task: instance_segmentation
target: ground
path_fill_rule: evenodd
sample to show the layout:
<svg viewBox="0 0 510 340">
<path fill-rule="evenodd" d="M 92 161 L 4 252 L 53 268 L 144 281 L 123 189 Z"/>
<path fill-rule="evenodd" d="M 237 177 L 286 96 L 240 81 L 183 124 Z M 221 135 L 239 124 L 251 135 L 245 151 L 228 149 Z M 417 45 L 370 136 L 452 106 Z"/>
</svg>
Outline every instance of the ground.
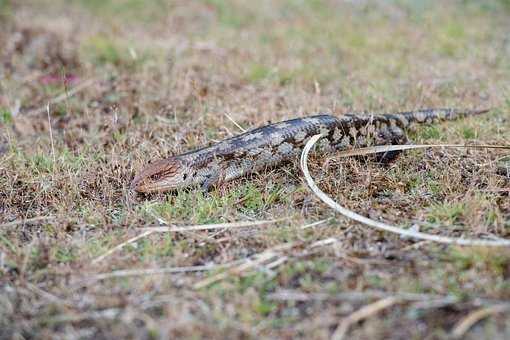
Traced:
<svg viewBox="0 0 510 340">
<path fill-rule="evenodd" d="M 352 111 L 391 112 L 430 107 L 493 108 L 484 116 L 413 129 L 409 134 L 413 143 L 471 143 L 501 145 L 510 144 L 510 1 L 328 1 L 278 1 L 204 0 L 200 1 L 84 0 L 0 0 L 0 338 L 166 338 L 170 337 L 255 338 L 329 338 L 351 319 L 345 334 L 355 339 L 410 338 L 445 339 L 457 334 L 469 338 L 509 338 L 510 252 L 508 248 L 458 247 L 414 240 L 368 228 L 336 214 L 310 192 L 296 163 L 225 184 L 205 194 L 197 190 L 143 196 L 130 194 L 129 183 L 147 162 L 215 142 L 249 128 L 323 111 L 338 115 Z M 415 224 L 424 232 L 448 236 L 493 239 L 510 237 L 510 177 L 497 165 L 509 158 L 506 150 L 431 149 L 407 152 L 388 166 L 357 159 L 342 160 L 334 155 L 312 157 L 311 170 L 320 187 L 336 201 L 361 214 L 408 228 Z M 277 222 L 234 228 L 186 231 L 148 231 L 147 227 L 168 227 L 267 220 Z M 481 320 L 470 326 L 468 317 Z"/>
</svg>

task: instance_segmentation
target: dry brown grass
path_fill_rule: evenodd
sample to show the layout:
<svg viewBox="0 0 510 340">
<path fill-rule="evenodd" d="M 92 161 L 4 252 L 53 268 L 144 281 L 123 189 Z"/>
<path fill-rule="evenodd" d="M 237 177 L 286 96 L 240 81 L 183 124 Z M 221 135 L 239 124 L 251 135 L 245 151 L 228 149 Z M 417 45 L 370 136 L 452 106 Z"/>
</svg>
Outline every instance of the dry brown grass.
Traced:
<svg viewBox="0 0 510 340">
<path fill-rule="evenodd" d="M 510 253 L 509 249 L 459 248 L 414 241 L 371 230 L 337 216 L 309 192 L 296 164 L 254 175 L 205 193 L 192 191 L 132 198 L 127 190 L 134 173 L 148 161 L 219 140 L 240 132 L 233 120 L 246 129 L 274 121 L 328 110 L 336 115 L 350 111 L 393 111 L 427 107 L 495 107 L 487 116 L 412 130 L 411 139 L 417 142 L 510 144 L 510 86 L 509 1 L 447 2 L 438 7 L 415 1 L 388 2 L 298 1 L 155 1 L 145 5 L 142 0 L 77 1 L 52 0 L 28 1 L 0 0 L 0 338 L 65 337 L 105 338 L 228 337 L 330 337 L 343 321 L 354 338 L 445 338 L 482 312 L 484 318 L 464 332 L 471 338 L 509 337 L 508 309 L 500 305 L 510 303 Z M 510 180 L 494 161 L 506 162 L 504 151 L 433 150 L 409 152 L 389 166 L 339 159 L 333 155 L 312 159 L 311 170 L 323 192 L 357 212 L 404 226 L 419 224 L 421 231 L 457 237 L 510 238 Z M 289 218 L 267 226 L 181 233 L 150 233 L 94 264 L 97 257 L 165 220 L 174 226 L 277 219 Z M 365 317 L 366 306 L 385 299 L 398 302 Z M 50 119 L 42 108 L 64 93 L 63 100 L 50 105 Z M 138 270 L 137 275 L 117 275 L 120 270 Z M 306 229 L 301 227 L 326 218 L 326 222 Z"/>
</svg>

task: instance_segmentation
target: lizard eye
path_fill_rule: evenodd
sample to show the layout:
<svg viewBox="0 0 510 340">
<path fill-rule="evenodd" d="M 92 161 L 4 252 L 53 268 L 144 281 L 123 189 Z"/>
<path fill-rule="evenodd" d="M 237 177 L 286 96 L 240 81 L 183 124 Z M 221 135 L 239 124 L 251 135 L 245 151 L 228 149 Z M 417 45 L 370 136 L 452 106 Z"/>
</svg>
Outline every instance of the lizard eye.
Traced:
<svg viewBox="0 0 510 340">
<path fill-rule="evenodd" d="M 158 174 L 155 174 L 150 177 L 151 179 L 155 181 L 159 180 L 160 176 L 159 172 Z"/>
<path fill-rule="evenodd" d="M 183 176 L 183 180 L 186 180 L 187 176 L 188 176 L 187 173 L 184 173 Z"/>
</svg>

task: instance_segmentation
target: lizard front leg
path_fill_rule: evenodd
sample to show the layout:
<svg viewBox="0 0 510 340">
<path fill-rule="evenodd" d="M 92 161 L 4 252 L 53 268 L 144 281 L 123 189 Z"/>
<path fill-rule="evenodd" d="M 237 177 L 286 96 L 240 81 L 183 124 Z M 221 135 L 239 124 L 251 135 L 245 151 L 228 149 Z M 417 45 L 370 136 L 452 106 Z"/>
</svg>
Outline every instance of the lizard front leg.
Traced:
<svg viewBox="0 0 510 340">
<path fill-rule="evenodd" d="M 383 130 L 378 133 L 378 138 L 376 138 L 376 145 L 400 145 L 408 143 L 408 139 L 406 133 L 402 128 L 396 126 L 392 126 L 388 128 Z M 389 151 L 382 153 L 378 153 L 375 157 L 376 161 L 383 164 L 387 164 L 396 160 L 402 151 L 400 150 L 396 150 L 394 151 Z"/>
</svg>

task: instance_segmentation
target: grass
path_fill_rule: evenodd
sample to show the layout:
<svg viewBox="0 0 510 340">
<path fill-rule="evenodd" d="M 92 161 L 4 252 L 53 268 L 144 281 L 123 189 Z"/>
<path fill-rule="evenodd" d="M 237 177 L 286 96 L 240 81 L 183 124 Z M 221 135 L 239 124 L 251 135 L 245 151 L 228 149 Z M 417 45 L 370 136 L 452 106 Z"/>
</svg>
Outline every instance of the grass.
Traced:
<svg viewBox="0 0 510 340">
<path fill-rule="evenodd" d="M 0 63 L 0 338 L 67 337 L 98 337 L 329 338 L 342 318 L 377 300 L 374 293 L 398 297 L 408 293 L 427 294 L 423 301 L 398 304 L 349 327 L 352 338 L 448 338 L 456 324 L 479 307 L 510 302 L 510 252 L 506 249 L 460 248 L 418 242 L 371 230 L 334 215 L 309 192 L 295 163 L 225 184 L 206 194 L 196 190 L 132 197 L 128 190 L 131 179 L 148 161 L 180 153 L 239 133 L 225 112 L 245 129 L 325 110 L 337 115 L 352 111 L 400 111 L 426 107 L 494 107 L 488 115 L 414 129 L 408 133 L 414 143 L 509 143 L 510 85 L 508 1 L 430 3 L 410 0 L 379 3 L 323 1 L 260 1 L 226 0 L 179 2 L 124 0 L 96 1 L 0 1 L 0 41 L 5 41 Z M 501 151 L 429 150 L 407 152 L 391 165 L 337 159 L 334 154 L 314 158 L 310 167 L 321 188 L 340 203 L 362 214 L 408 227 L 418 222 L 422 231 L 458 237 L 510 237 L 509 177 L 497 174 L 495 161 L 506 155 Z M 95 264 L 93 260 L 162 220 L 178 225 L 284 218 L 276 224 L 258 227 L 181 233 L 154 233 L 115 252 Z M 201 266 L 231 264 L 234 269 L 214 268 L 208 271 L 115 278 L 79 285 L 85 280 L 110 271 Z M 467 338 L 509 337 L 508 314 L 499 313 L 480 321 L 466 333 Z M 51 137 L 47 114 L 26 114 L 90 78 L 97 81 L 66 100 L 50 107 Z M 444 305 L 429 305 L 433 296 L 457 299 Z M 195 289 L 195 284 L 218 277 L 211 285 Z M 63 83 L 63 75 L 72 76 L 76 83 Z M 323 224 L 303 229 L 305 225 L 327 219 Z"/>
<path fill-rule="evenodd" d="M 12 115 L 10 111 L 4 108 L 1 108 L 0 111 L 0 122 L 3 124 L 8 124 L 12 122 Z"/>
</svg>

